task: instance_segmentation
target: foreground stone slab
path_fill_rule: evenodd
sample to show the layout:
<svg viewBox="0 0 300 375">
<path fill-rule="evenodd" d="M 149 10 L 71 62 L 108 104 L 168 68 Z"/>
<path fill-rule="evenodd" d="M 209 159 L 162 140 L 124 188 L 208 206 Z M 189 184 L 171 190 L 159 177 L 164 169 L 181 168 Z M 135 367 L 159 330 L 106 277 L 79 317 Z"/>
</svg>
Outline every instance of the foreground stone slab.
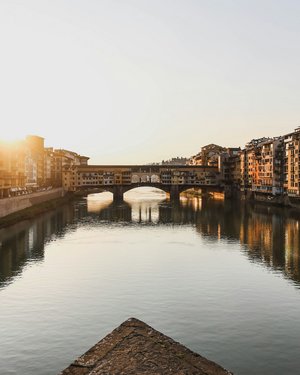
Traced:
<svg viewBox="0 0 300 375">
<path fill-rule="evenodd" d="M 70 366 L 60 373 L 60 375 L 128 375 L 134 374 L 157 375 L 173 374 L 184 375 L 219 375 L 232 374 L 213 362 L 188 349 L 172 339 L 155 330 L 146 324 L 134 318 L 131 318 L 123 323 L 70 365 Z"/>
</svg>

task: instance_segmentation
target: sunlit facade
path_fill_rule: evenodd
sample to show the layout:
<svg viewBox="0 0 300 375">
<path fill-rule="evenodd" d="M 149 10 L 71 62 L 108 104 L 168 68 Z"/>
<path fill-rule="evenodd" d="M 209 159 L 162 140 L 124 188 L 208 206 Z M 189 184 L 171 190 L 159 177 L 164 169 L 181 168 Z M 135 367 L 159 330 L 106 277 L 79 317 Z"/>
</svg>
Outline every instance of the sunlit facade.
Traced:
<svg viewBox="0 0 300 375">
<path fill-rule="evenodd" d="M 200 152 L 190 158 L 188 162 L 189 165 L 203 165 L 214 166 L 218 166 L 219 155 L 222 153 L 226 152 L 226 148 L 223 147 L 218 145 L 212 144 L 208 144 L 210 145 L 203 146 L 200 151 Z"/>
<path fill-rule="evenodd" d="M 89 158 L 67 150 L 56 150 L 44 147 L 44 138 L 33 135 L 28 135 L 25 140 L 11 143 L 0 142 L 0 198 L 6 198 L 29 193 L 42 188 L 51 187 L 62 187 L 62 170 L 64 166 L 81 165 L 87 165 Z"/>
<path fill-rule="evenodd" d="M 78 169 L 78 167 L 88 167 L 88 157 L 80 155 L 72 151 L 44 146 L 44 138 L 30 134 L 22 141 L 9 144 L 0 143 L 0 198 L 9 197 L 22 194 L 46 187 L 63 187 L 70 192 L 85 186 L 118 185 L 123 185 L 140 182 L 145 182 L 180 185 L 184 184 L 195 185 L 218 185 L 225 189 L 233 187 L 233 190 L 269 197 L 283 195 L 294 197 L 300 197 L 300 129 L 298 128 L 292 133 L 278 137 L 254 139 L 247 144 L 243 150 L 239 148 L 227 148 L 212 144 L 202 147 L 200 152 L 188 160 L 186 167 L 197 166 L 208 167 L 205 171 L 195 173 L 190 170 L 182 170 L 183 164 L 180 171 L 172 170 L 171 166 L 155 164 L 152 166 L 160 169 L 160 173 L 147 176 L 121 169 L 112 171 L 107 170 L 100 174 L 98 168 L 94 171 L 89 168 Z"/>
<path fill-rule="evenodd" d="M 25 190 L 26 175 L 25 172 L 25 150 L 22 142 L 18 143 L 12 144 L 1 143 L 0 146 L 0 198 L 3 198 L 15 195 Z"/>
<path fill-rule="evenodd" d="M 272 195 L 274 196 L 283 194 L 284 190 L 284 146 L 283 137 L 278 137 L 276 138 L 265 138 L 253 140 L 246 145 L 245 149 L 241 151 L 240 155 L 241 177 L 241 190 L 245 192 L 252 192 Z"/>
</svg>

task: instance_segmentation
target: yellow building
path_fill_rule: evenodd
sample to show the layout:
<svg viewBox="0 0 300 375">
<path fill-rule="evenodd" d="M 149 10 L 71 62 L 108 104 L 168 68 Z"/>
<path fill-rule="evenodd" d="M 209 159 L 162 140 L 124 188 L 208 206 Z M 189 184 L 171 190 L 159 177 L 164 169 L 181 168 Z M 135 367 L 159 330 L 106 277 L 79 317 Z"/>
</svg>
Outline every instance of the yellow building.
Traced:
<svg viewBox="0 0 300 375">
<path fill-rule="evenodd" d="M 252 186 L 252 190 L 256 192 L 266 193 L 274 195 L 283 194 L 283 137 L 278 137 L 261 143 L 256 147 L 255 152 L 254 169 Z"/>
<path fill-rule="evenodd" d="M 208 144 L 210 145 L 203 146 L 198 154 L 195 155 L 191 157 L 188 163 L 190 165 L 199 165 L 218 166 L 218 159 L 220 154 L 226 152 L 226 148 L 213 144 Z"/>
<path fill-rule="evenodd" d="M 62 186 L 65 184 L 63 174 L 64 170 L 68 175 L 73 170 L 75 166 L 87 166 L 88 164 L 89 157 L 83 156 L 71 151 L 62 149 L 58 149 L 53 151 L 51 157 L 52 157 L 51 170 L 51 185 L 56 186 Z"/>
<path fill-rule="evenodd" d="M 26 184 L 27 187 L 32 187 L 36 188 L 45 185 L 44 172 L 44 138 L 38 136 L 32 135 L 28 135 L 25 140 L 26 154 L 25 162 Z"/>
<path fill-rule="evenodd" d="M 20 194 L 24 191 L 25 187 L 25 182 L 24 155 L 24 150 L 22 142 L 9 144 L 2 142 L 0 144 L 0 198 L 8 197 L 13 196 Z"/>
<path fill-rule="evenodd" d="M 239 187 L 241 182 L 241 160 L 240 156 L 241 150 L 240 148 L 227 148 L 225 152 L 222 152 L 219 156 L 218 167 L 221 174 L 221 179 L 224 184 L 230 185 L 234 185 L 235 187 Z"/>
<path fill-rule="evenodd" d="M 246 145 L 245 149 L 241 151 L 240 155 L 241 175 L 241 190 L 246 191 L 251 191 L 259 193 L 265 193 L 273 195 L 283 194 L 283 175 L 284 165 L 283 154 L 284 148 L 283 137 L 278 137 L 276 138 L 264 138 L 253 140 Z"/>
<path fill-rule="evenodd" d="M 62 186 L 62 169 L 66 166 L 77 166 L 81 165 L 86 166 L 89 158 L 67 150 L 53 150 L 53 148 L 44 148 L 44 138 L 33 135 L 28 135 L 25 140 L 9 144 L 4 142 L 0 143 L 0 198 L 9 197 L 33 191 L 42 187 L 51 186 Z"/>
<path fill-rule="evenodd" d="M 254 151 L 251 147 L 241 151 L 240 157 L 241 177 L 241 189 L 242 191 L 246 191 L 250 189 L 252 189 L 252 185 L 254 170 L 254 162 L 255 158 Z"/>
<path fill-rule="evenodd" d="M 0 143 L 0 198 L 7 197 L 9 196 L 11 187 L 11 175 L 10 150 L 9 150 L 7 145 L 3 143 Z"/>
</svg>

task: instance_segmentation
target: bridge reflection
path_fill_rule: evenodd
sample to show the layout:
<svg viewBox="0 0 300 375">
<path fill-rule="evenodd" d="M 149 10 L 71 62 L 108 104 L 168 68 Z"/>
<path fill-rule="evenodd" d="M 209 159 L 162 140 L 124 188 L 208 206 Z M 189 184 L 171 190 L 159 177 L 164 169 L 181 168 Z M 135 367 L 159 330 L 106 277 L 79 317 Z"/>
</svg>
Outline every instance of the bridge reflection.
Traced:
<svg viewBox="0 0 300 375">
<path fill-rule="evenodd" d="M 97 197 L 67 205 L 31 221 L 23 222 L 8 228 L 0 230 L 0 288 L 13 281 L 14 277 L 18 276 L 29 262 L 41 262 L 44 258 L 44 248 L 46 243 L 58 237 L 63 237 L 66 233 L 83 225 L 103 225 L 116 222 L 131 225 L 192 225 L 199 234 L 212 243 L 223 241 L 234 244 L 241 244 L 242 250 L 251 261 L 282 273 L 300 286 L 300 253 L 299 214 L 288 209 L 272 208 L 265 206 L 252 206 L 232 201 L 220 201 L 199 198 L 183 199 L 175 204 L 161 196 L 156 199 L 139 201 L 129 200 L 118 204 L 107 200 L 97 201 Z"/>
</svg>

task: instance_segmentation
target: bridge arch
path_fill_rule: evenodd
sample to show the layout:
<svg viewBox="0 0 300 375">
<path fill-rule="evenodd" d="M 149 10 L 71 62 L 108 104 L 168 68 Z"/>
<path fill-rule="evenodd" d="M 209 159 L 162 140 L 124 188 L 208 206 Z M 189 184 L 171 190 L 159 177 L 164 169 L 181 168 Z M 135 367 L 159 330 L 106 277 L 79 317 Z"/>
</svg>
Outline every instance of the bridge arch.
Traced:
<svg viewBox="0 0 300 375">
<path fill-rule="evenodd" d="M 125 193 L 127 192 L 135 189 L 144 187 L 149 188 L 154 188 L 158 190 L 162 191 L 166 193 L 169 193 L 169 187 L 167 186 L 163 186 L 162 184 L 158 183 L 154 183 L 150 181 L 146 181 L 148 182 L 131 183 L 133 184 L 127 186 L 123 186 L 123 192 Z"/>
<path fill-rule="evenodd" d="M 109 192 L 113 194 L 113 200 L 116 201 L 123 201 L 124 195 L 126 192 L 142 187 L 151 187 L 166 193 L 170 193 L 170 188 L 169 186 L 165 186 L 159 183 L 152 183 L 150 180 L 146 182 L 142 182 L 132 183 L 129 185 L 106 185 L 102 187 L 98 191 L 94 188 L 93 190 L 85 189 L 85 195 L 87 195 L 95 193 L 102 193 Z"/>
<path fill-rule="evenodd" d="M 163 201 L 167 199 L 167 192 L 162 189 L 157 187 L 149 186 L 138 186 L 140 187 L 135 187 L 124 192 L 124 200 L 132 203 L 133 204 L 138 204 L 136 203 L 143 204 L 140 202 L 145 201 L 152 201 L 154 202 L 159 201 Z"/>
</svg>

